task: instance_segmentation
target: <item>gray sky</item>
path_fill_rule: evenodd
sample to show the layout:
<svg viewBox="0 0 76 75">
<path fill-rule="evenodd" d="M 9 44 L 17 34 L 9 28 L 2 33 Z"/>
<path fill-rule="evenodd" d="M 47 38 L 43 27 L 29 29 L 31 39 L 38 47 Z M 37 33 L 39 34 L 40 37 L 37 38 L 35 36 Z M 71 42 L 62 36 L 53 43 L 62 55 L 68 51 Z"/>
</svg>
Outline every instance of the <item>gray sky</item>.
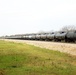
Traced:
<svg viewBox="0 0 76 75">
<path fill-rule="evenodd" d="M 55 31 L 60 29 L 61 28 L 66 25 L 76 25 L 76 0 L 0 0 L 0 36 L 5 35 L 18 34 L 31 33 L 35 33 L 41 31 L 48 31 L 55 30 Z"/>
</svg>

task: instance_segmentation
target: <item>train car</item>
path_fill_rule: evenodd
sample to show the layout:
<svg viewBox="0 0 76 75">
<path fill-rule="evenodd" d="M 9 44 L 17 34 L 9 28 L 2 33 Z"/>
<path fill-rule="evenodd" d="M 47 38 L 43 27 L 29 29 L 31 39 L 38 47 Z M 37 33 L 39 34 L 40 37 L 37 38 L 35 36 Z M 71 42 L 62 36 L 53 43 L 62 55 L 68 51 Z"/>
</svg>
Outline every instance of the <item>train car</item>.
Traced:
<svg viewBox="0 0 76 75">
<path fill-rule="evenodd" d="M 27 33 L 25 36 L 25 40 L 29 40 L 29 35 Z"/>
<path fill-rule="evenodd" d="M 47 38 L 47 33 L 41 33 L 41 37 L 40 40 L 46 40 Z"/>
<path fill-rule="evenodd" d="M 76 40 L 76 31 L 68 31 L 66 37 L 67 37 L 67 41 L 71 42 L 75 42 Z"/>
<path fill-rule="evenodd" d="M 36 34 L 36 36 L 35 40 L 40 40 L 41 38 L 41 34 Z"/>
<path fill-rule="evenodd" d="M 31 40 L 35 40 L 36 38 L 36 34 L 32 34 L 31 39 Z"/>
<path fill-rule="evenodd" d="M 76 31 L 74 31 L 74 42 L 76 42 Z"/>
<path fill-rule="evenodd" d="M 55 40 L 58 41 L 66 41 L 66 37 L 67 33 L 66 31 L 60 31 L 56 33 L 55 36 Z"/>
<path fill-rule="evenodd" d="M 55 32 L 52 32 L 47 34 L 47 39 L 50 40 L 55 40 Z"/>
</svg>

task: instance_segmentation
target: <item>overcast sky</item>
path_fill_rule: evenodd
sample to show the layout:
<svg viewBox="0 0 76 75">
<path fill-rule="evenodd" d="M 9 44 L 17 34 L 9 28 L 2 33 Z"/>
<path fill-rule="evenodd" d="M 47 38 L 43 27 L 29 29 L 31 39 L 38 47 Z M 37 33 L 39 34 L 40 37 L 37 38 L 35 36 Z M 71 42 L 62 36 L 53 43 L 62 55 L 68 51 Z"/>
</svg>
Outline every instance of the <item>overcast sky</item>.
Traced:
<svg viewBox="0 0 76 75">
<path fill-rule="evenodd" d="M 20 34 L 31 33 L 35 33 L 41 31 L 48 31 L 55 30 L 55 31 L 60 29 L 61 28 L 66 25 L 76 25 L 76 0 L 0 0 L 0 36 L 5 35 Z"/>
</svg>

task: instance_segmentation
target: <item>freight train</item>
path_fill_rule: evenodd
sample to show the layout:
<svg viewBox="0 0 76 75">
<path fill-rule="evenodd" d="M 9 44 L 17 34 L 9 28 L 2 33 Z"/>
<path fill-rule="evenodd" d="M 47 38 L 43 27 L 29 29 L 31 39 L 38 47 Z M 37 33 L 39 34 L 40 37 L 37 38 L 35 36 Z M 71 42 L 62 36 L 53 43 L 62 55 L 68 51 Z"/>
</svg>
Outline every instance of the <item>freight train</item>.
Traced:
<svg viewBox="0 0 76 75">
<path fill-rule="evenodd" d="M 30 40 L 45 40 L 54 41 L 58 41 L 71 42 L 76 42 L 76 30 L 72 31 L 59 31 L 47 33 L 36 33 L 26 34 L 18 35 L 14 35 L 3 37 L 6 39 L 17 39 Z"/>
</svg>

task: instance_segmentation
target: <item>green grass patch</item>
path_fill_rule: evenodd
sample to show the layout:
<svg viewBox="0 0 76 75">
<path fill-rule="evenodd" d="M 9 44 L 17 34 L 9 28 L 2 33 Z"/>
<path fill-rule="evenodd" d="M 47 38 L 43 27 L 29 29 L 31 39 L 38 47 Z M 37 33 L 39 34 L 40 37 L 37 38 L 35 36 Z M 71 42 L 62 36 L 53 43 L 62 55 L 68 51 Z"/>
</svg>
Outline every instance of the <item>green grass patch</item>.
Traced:
<svg viewBox="0 0 76 75">
<path fill-rule="evenodd" d="M 44 48 L 34 47 L 36 46 L 21 43 L 17 43 L 11 42 L 1 41 L 0 39 L 0 75 L 76 75 L 76 56 L 72 56 L 68 54 L 62 53 L 61 53 L 58 51 L 49 50 Z"/>
</svg>

